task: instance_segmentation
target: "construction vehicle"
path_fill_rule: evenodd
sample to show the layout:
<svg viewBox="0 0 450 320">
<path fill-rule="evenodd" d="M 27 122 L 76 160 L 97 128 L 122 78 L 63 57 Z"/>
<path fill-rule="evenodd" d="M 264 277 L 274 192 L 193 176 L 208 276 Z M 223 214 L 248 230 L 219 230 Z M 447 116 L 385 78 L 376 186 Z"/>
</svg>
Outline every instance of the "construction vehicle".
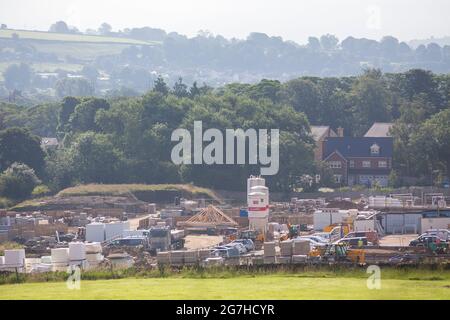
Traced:
<svg viewBox="0 0 450 320">
<path fill-rule="evenodd" d="M 283 234 L 280 238 L 280 241 L 284 241 L 286 240 L 295 238 L 300 235 L 300 229 L 301 229 L 300 225 L 294 225 L 288 224 L 288 233 Z"/>
<path fill-rule="evenodd" d="M 365 249 L 350 249 L 348 245 L 344 243 L 335 244 L 328 244 L 324 246 L 316 247 L 310 251 L 309 256 L 312 261 L 333 263 L 338 262 L 345 262 L 359 264 L 365 264 Z"/>
<path fill-rule="evenodd" d="M 265 240 L 265 236 L 263 232 L 258 231 L 250 229 L 246 230 L 242 230 L 232 235 L 229 235 L 227 239 L 231 242 L 238 239 L 248 239 L 252 240 L 254 244 L 256 249 L 258 249 L 262 248 L 262 246 Z"/>
<path fill-rule="evenodd" d="M 338 229 L 341 233 L 341 237 L 342 237 L 349 233 L 352 229 L 350 224 L 341 223 L 339 224 L 335 223 L 337 224 L 332 224 L 328 226 L 327 226 L 322 230 L 325 232 L 336 232 Z"/>
</svg>

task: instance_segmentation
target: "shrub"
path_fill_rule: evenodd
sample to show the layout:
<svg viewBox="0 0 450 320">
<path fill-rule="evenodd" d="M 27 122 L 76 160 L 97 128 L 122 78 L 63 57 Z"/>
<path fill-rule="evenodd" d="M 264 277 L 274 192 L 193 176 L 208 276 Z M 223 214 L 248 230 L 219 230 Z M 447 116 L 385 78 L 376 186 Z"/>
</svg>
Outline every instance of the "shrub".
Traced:
<svg viewBox="0 0 450 320">
<path fill-rule="evenodd" d="M 33 190 L 40 182 L 35 173 L 33 169 L 24 164 L 20 163 L 13 163 L 0 177 L 0 195 L 10 198 L 15 199 L 20 199 L 25 198 L 30 196 Z"/>
</svg>

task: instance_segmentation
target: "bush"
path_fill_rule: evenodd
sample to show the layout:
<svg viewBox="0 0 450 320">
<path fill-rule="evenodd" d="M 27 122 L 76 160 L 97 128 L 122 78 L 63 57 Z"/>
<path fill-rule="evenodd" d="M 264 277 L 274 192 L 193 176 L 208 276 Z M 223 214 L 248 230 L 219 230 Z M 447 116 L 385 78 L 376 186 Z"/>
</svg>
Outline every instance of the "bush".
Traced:
<svg viewBox="0 0 450 320">
<path fill-rule="evenodd" d="M 46 196 L 52 193 L 49 187 L 45 185 L 38 185 L 33 189 L 32 194 L 33 197 L 41 197 Z"/>
<path fill-rule="evenodd" d="M 10 199 L 4 197 L 0 197 L 0 208 L 5 209 L 3 208 L 8 208 L 14 205 L 14 201 L 13 201 Z"/>
<path fill-rule="evenodd" d="M 13 163 L 0 177 L 0 195 L 13 199 L 21 199 L 26 198 L 30 196 L 33 190 L 40 182 L 35 173 L 33 169 L 24 164 L 20 163 Z"/>
</svg>

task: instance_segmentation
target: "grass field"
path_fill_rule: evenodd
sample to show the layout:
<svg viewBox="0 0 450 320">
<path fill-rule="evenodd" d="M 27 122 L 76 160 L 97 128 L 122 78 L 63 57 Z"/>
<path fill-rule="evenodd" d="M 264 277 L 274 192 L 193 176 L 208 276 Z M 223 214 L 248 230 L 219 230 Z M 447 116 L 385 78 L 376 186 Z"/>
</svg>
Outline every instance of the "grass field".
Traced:
<svg viewBox="0 0 450 320">
<path fill-rule="evenodd" d="M 83 42 L 106 43 L 131 44 L 134 45 L 145 45 L 154 44 L 157 42 L 150 42 L 133 39 L 113 37 L 91 35 L 77 34 L 73 34 L 55 33 L 40 31 L 19 30 L 9 29 L 2 29 L 0 32 L 0 38 L 12 38 L 13 33 L 19 35 L 19 39 L 36 40 L 52 41 L 75 42 Z"/>
<path fill-rule="evenodd" d="M 61 61 L 65 61 L 66 57 L 69 56 L 85 61 L 91 61 L 100 56 L 119 54 L 124 49 L 133 45 L 147 45 L 145 46 L 159 45 L 161 42 L 153 41 L 143 41 L 135 39 L 124 38 L 103 36 L 53 33 L 40 31 L 17 30 L 9 29 L 2 29 L 0 32 L 0 39 L 12 39 L 12 34 L 17 34 L 20 40 L 31 45 L 40 52 L 56 54 Z M 79 71 L 83 66 L 79 64 L 60 62 L 62 63 L 44 63 L 38 64 L 34 63 L 32 66 L 35 71 L 40 72 L 51 72 L 57 69 L 62 69 L 68 71 Z M 6 63 L 0 63 L 0 76 L 4 69 L 11 64 L 15 63 L 13 60 Z"/>
<path fill-rule="evenodd" d="M 173 201 L 174 194 L 180 194 L 184 197 L 199 199 L 199 198 L 212 199 L 221 201 L 220 197 L 211 189 L 199 187 L 189 184 L 86 184 L 68 188 L 61 191 L 55 196 L 59 197 L 82 196 L 128 196 L 132 195 L 141 200 L 152 202 L 167 200 Z M 57 201 L 57 198 L 47 197 L 27 200 L 12 207 L 13 210 L 42 210 L 43 206 L 48 202 Z"/>
<path fill-rule="evenodd" d="M 0 299 L 191 299 L 195 300 L 222 299 L 450 299 L 450 280 L 400 280 L 390 279 L 382 280 L 380 290 L 369 290 L 366 285 L 366 279 L 346 277 L 336 278 L 323 278 L 294 276 L 262 275 L 257 277 L 245 276 L 224 279 L 216 278 L 199 279 L 195 278 L 175 278 L 131 279 L 82 281 L 80 290 L 69 290 L 64 282 L 46 283 L 31 283 L 0 286 Z"/>
<path fill-rule="evenodd" d="M 58 196 L 77 196 L 100 195 L 108 195 L 115 196 L 126 195 L 130 193 L 147 192 L 166 191 L 175 190 L 187 193 L 192 196 L 207 196 L 213 199 L 218 199 L 217 195 L 210 189 L 195 186 L 188 184 L 89 184 L 68 188 L 63 190 L 58 193 Z"/>
</svg>

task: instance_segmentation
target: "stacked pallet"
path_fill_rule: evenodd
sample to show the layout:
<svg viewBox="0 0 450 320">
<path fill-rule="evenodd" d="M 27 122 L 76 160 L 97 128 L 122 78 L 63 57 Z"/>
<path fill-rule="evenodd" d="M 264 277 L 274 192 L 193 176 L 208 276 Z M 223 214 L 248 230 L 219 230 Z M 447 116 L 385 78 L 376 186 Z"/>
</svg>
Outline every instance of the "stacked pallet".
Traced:
<svg viewBox="0 0 450 320">
<path fill-rule="evenodd" d="M 308 255 L 310 251 L 310 242 L 306 240 L 294 240 L 293 243 L 293 255 Z"/>
<path fill-rule="evenodd" d="M 281 242 L 280 243 L 280 252 L 281 256 L 278 258 L 278 262 L 283 264 L 287 264 L 291 263 L 291 259 L 293 252 L 293 241 L 291 240 L 286 240 Z"/>
<path fill-rule="evenodd" d="M 196 250 L 193 250 L 189 251 L 185 251 L 184 254 L 184 264 L 187 265 L 193 265 L 198 263 L 199 257 L 199 252 Z"/>
<path fill-rule="evenodd" d="M 275 264 L 276 262 L 276 251 L 275 246 L 276 246 L 275 242 L 264 242 L 264 264 Z"/>
<path fill-rule="evenodd" d="M 291 240 L 288 240 L 280 242 L 280 252 L 281 256 L 292 256 L 293 252 L 293 241 Z"/>
<path fill-rule="evenodd" d="M 232 257 L 230 258 L 229 258 L 225 261 L 226 265 L 233 266 L 239 266 L 240 264 L 240 258 L 238 257 Z"/>
<path fill-rule="evenodd" d="M 252 261 L 253 265 L 260 265 L 264 264 L 264 257 L 258 256 L 256 257 L 254 257 Z"/>
<path fill-rule="evenodd" d="M 277 258 L 277 262 L 281 264 L 290 264 L 292 260 L 292 256 L 281 256 Z"/>
<path fill-rule="evenodd" d="M 170 261 L 172 265 L 183 265 L 184 263 L 184 251 L 171 251 L 170 254 Z"/>
<path fill-rule="evenodd" d="M 292 263 L 294 264 L 301 263 L 299 264 L 304 263 L 307 261 L 307 255 L 293 255 L 292 258 Z"/>
<path fill-rule="evenodd" d="M 166 265 L 170 264 L 170 252 L 164 252 L 160 251 L 162 252 L 157 252 L 157 261 L 158 265 Z"/>
<path fill-rule="evenodd" d="M 211 251 L 208 249 L 201 249 L 198 251 L 199 259 L 200 261 L 204 261 L 206 259 L 210 257 L 210 255 Z"/>
</svg>

